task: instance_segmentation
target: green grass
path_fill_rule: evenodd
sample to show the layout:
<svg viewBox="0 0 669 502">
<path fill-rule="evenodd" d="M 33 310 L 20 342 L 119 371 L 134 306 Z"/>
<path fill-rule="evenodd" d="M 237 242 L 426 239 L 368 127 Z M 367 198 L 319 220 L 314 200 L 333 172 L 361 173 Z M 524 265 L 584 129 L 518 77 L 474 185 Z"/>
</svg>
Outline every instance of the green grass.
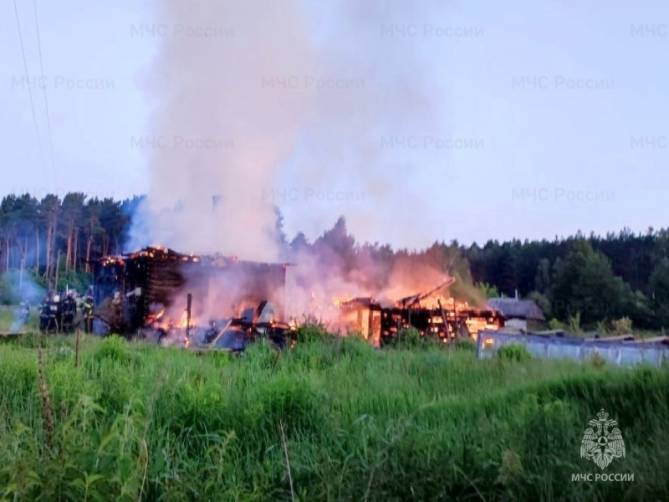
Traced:
<svg viewBox="0 0 669 502">
<path fill-rule="evenodd" d="M 14 318 L 14 308 L 7 306 L 0 306 L 0 332 L 5 331 L 9 329 Z"/>
<path fill-rule="evenodd" d="M 375 350 L 356 339 L 335 339 L 310 335 L 293 350 L 279 354 L 259 343 L 239 358 L 219 353 L 199 354 L 129 342 L 114 337 L 103 340 L 83 337 L 80 368 L 74 368 L 74 337 L 51 337 L 46 342 L 44 371 L 54 426 L 50 439 L 38 375 L 37 346 L 45 341 L 37 336 L 0 344 L 0 496 L 9 499 L 83 500 L 88 499 L 246 500 L 291 499 L 291 489 L 285 456 L 287 451 L 295 497 L 302 500 L 515 499 L 666 499 L 669 492 L 669 371 L 644 368 L 627 369 L 518 358 L 477 361 L 470 347 L 451 350 L 438 346 Z M 571 483 L 571 473 L 596 472 L 599 468 L 579 458 L 580 440 L 588 421 L 603 407 L 619 422 L 627 448 L 627 458 L 616 460 L 605 472 L 634 472 L 634 483 Z"/>
</svg>

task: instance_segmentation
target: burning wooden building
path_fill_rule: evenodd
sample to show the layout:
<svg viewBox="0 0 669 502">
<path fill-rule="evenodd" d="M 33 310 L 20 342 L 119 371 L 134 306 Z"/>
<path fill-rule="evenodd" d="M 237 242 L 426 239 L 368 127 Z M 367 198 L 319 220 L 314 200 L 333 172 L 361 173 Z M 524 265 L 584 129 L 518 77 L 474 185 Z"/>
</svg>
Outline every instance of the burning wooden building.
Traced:
<svg viewBox="0 0 669 502">
<path fill-rule="evenodd" d="M 187 294 L 192 294 L 194 322 L 206 323 L 213 320 L 240 316 L 245 309 L 255 308 L 263 302 L 271 302 L 277 317 L 282 319 L 285 305 L 285 285 L 287 264 L 264 263 L 240 260 L 219 255 L 201 256 L 182 254 L 170 249 L 161 247 L 149 247 L 127 255 L 103 257 L 97 264 L 95 278 L 95 301 L 101 317 L 116 329 L 132 333 L 158 316 L 168 315 L 178 318 L 185 308 Z"/>
<path fill-rule="evenodd" d="M 452 278 L 429 291 L 400 299 L 392 306 L 383 306 L 371 298 L 357 298 L 341 303 L 342 319 L 345 330 L 358 332 L 375 346 L 379 346 L 395 338 L 401 329 L 415 328 L 424 336 L 432 336 L 447 342 L 457 337 L 475 338 L 482 329 L 497 329 L 503 326 L 503 317 L 497 310 L 489 308 L 480 309 L 441 295 L 441 291 L 453 284 Z"/>
</svg>

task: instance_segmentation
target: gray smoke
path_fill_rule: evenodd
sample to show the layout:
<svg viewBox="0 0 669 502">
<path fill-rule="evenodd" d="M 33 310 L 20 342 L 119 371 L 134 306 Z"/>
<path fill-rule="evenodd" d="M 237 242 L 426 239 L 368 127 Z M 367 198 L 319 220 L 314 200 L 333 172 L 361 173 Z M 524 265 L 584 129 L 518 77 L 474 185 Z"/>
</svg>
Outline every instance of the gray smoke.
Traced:
<svg viewBox="0 0 669 502">
<path fill-rule="evenodd" d="M 320 213 L 317 199 L 310 200 L 305 194 L 322 194 L 341 203 L 335 209 L 345 214 L 358 240 L 377 239 L 394 231 L 410 235 L 420 232 L 424 203 L 412 189 L 414 153 L 393 149 L 389 140 L 434 132 L 436 109 L 430 98 L 431 70 L 437 63 L 424 57 L 425 36 L 422 32 L 438 10 L 430 4 L 380 0 L 332 2 L 234 0 L 210 1 L 170 0 L 157 4 L 157 24 L 162 28 L 159 52 L 143 83 L 154 107 L 147 136 L 150 186 L 147 201 L 135 217 L 132 247 L 155 243 L 197 253 L 219 252 L 248 259 L 273 260 L 277 254 L 274 206 L 284 207 L 289 227 L 321 231 L 333 221 Z M 296 187 L 297 200 L 285 200 L 285 187 Z M 338 194 L 361 193 L 356 204 Z"/>
<path fill-rule="evenodd" d="M 14 270 L 0 275 L 0 297 L 3 301 L 14 304 L 20 304 L 12 310 L 12 320 L 10 326 L 10 332 L 17 332 L 22 330 L 28 320 L 30 309 L 36 307 L 43 298 L 46 292 L 41 286 L 36 283 L 31 273 L 26 270 Z"/>
</svg>

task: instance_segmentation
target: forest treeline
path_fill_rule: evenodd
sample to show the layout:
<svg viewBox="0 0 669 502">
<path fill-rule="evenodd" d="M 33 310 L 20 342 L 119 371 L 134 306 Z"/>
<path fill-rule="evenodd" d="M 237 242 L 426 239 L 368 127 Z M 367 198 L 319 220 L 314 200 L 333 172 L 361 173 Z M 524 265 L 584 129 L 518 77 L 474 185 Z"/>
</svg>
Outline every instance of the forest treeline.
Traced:
<svg viewBox="0 0 669 502">
<path fill-rule="evenodd" d="M 53 193 L 38 199 L 28 194 L 4 196 L 0 204 L 0 270 L 4 277 L 0 284 L 0 301 L 7 302 L 17 299 L 16 283 L 23 282 L 28 275 L 42 288 L 64 288 L 66 284 L 75 288 L 85 287 L 91 279 L 94 260 L 104 255 L 121 253 L 130 228 L 131 216 L 141 198 L 136 198 L 120 201 L 109 198 L 88 197 L 82 193 L 69 193 L 61 198 Z"/>
<path fill-rule="evenodd" d="M 515 240 L 504 242 L 491 240 L 483 245 L 437 242 L 422 251 L 393 250 L 389 245 L 369 244 L 358 245 L 347 231 L 343 218 L 311 244 L 300 234 L 288 244 L 290 251 L 300 247 L 316 250 L 316 256 L 324 256 L 326 261 L 339 260 L 339 273 L 346 278 L 365 276 L 374 290 L 374 281 L 388 276 L 398 262 L 403 261 L 418 271 L 425 265 L 448 273 L 459 279 L 450 291 L 464 299 L 475 301 L 477 296 L 491 297 L 520 295 L 535 300 L 548 318 L 567 323 L 574 327 L 594 327 L 627 317 L 636 327 L 654 329 L 669 328 L 669 229 L 649 229 L 640 235 L 627 230 L 602 236 L 577 234 L 569 237 L 550 240 Z M 467 285 L 474 285 L 476 296 Z M 372 263 L 372 273 L 366 272 Z"/>
<path fill-rule="evenodd" d="M 330 264 L 336 262 L 337 272 L 345 276 L 373 266 L 379 280 L 400 260 L 424 264 L 458 276 L 461 284 L 474 284 L 488 296 L 519 294 L 536 300 L 549 318 L 565 321 L 576 319 L 586 325 L 624 317 L 630 318 L 637 326 L 649 328 L 669 327 L 669 229 L 649 229 L 642 234 L 625 230 L 605 235 L 577 235 L 549 240 L 515 240 L 504 242 L 492 240 L 482 245 L 438 242 L 421 251 L 396 250 L 385 244 L 359 244 L 348 232 L 343 218 L 312 243 L 301 234 L 290 240 L 283 234 L 281 214 L 277 210 L 277 226 L 285 256 L 295 256 L 299 250 L 308 250 Z M 62 198 L 52 194 L 39 199 L 28 194 L 4 196 L 0 204 L 0 302 L 8 303 L 18 300 L 15 286 L 19 275 L 29 275 L 42 288 L 85 287 L 90 280 L 95 260 L 105 255 L 121 253 L 128 239 L 132 215 L 141 201 L 140 197 L 124 200 L 90 197 L 82 193 L 68 193 Z M 375 274 L 369 274 L 369 280 L 374 281 Z"/>
</svg>

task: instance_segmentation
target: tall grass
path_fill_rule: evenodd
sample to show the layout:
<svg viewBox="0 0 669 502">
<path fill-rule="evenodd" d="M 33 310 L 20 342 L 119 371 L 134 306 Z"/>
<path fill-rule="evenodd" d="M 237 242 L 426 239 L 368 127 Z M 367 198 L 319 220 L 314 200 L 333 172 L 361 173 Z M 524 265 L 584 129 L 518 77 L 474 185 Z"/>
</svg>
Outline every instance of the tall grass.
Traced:
<svg viewBox="0 0 669 502">
<path fill-rule="evenodd" d="M 0 497 L 10 499 L 214 499 L 326 499 L 330 500 L 469 499 L 563 499 L 582 500 L 617 498 L 666 499 L 669 492 L 669 431 L 669 371 L 644 368 L 624 369 L 550 361 L 503 359 L 477 361 L 469 347 L 453 350 L 433 345 L 377 351 L 355 338 L 312 337 L 280 355 L 260 342 L 239 358 L 220 353 L 199 354 L 129 342 L 113 337 L 103 340 L 82 336 L 80 368 L 75 368 L 74 338 L 51 337 L 43 353 L 43 371 L 54 423 L 50 432 L 40 388 L 36 337 L 0 346 Z M 595 465 L 579 459 L 580 440 L 588 421 L 603 407 L 619 422 L 627 447 L 627 458 L 615 461 L 607 471 L 634 472 L 634 483 L 571 483 L 571 473 L 595 472 Z"/>
<path fill-rule="evenodd" d="M 0 305 L 0 331 L 5 331 L 9 329 L 15 316 L 14 308 L 4 305 Z"/>
</svg>

